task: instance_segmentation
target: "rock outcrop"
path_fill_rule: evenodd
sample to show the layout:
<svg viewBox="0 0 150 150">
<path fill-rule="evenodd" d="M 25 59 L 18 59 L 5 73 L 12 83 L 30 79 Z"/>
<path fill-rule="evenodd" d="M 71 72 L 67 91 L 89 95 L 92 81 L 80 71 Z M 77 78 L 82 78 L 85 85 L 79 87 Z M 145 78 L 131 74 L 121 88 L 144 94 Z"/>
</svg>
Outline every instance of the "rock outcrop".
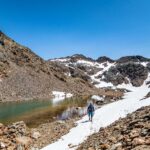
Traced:
<svg viewBox="0 0 150 150">
<path fill-rule="evenodd" d="M 146 79 L 147 79 L 148 75 L 148 69 L 142 65 L 141 64 L 129 63 L 125 63 L 123 64 L 119 64 L 114 67 L 112 67 L 107 71 L 104 73 L 105 79 L 104 77 L 104 81 L 114 83 L 112 84 L 116 85 L 124 83 L 129 83 L 129 81 L 131 82 L 133 86 L 141 86 Z"/>
</svg>

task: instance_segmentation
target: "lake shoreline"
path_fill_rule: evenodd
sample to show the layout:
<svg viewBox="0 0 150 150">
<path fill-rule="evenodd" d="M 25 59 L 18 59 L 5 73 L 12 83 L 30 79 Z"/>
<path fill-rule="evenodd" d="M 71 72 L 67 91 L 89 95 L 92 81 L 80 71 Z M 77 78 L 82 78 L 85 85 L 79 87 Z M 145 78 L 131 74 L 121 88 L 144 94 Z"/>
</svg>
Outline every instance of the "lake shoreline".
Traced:
<svg viewBox="0 0 150 150">
<path fill-rule="evenodd" d="M 21 102 L 25 102 L 38 101 L 47 101 L 53 99 L 53 97 L 51 96 L 48 98 L 49 97 L 45 98 L 29 98 L 22 100 L 4 100 L 6 101 L 1 100 L 0 103 L 0 104 L 11 103 L 15 103 L 19 102 L 17 103 Z"/>
</svg>

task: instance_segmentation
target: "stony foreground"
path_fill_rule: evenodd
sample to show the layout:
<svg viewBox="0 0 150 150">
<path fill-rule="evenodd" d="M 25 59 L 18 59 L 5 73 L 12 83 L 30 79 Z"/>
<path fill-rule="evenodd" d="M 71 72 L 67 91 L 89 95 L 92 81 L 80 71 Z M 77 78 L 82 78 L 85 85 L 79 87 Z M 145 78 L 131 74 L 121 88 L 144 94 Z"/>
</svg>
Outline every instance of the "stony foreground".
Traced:
<svg viewBox="0 0 150 150">
<path fill-rule="evenodd" d="M 67 134 L 72 127 L 74 127 L 74 123 L 76 119 L 69 119 L 71 120 L 63 121 L 56 121 L 51 123 L 47 123 L 43 124 L 36 128 L 29 129 L 25 124 L 23 121 L 11 124 L 12 125 L 5 126 L 2 124 L 0 124 L 0 149 L 5 150 L 38 150 L 43 147 L 55 141 L 65 134 Z"/>
<path fill-rule="evenodd" d="M 130 149 L 137 150 L 150 150 L 150 106 L 146 107 L 144 107 L 131 114 L 129 114 L 126 118 L 118 120 L 106 128 L 101 128 L 98 133 L 96 133 L 91 136 L 83 143 L 79 146 L 78 150 L 125 150 L 132 150 Z"/>
</svg>

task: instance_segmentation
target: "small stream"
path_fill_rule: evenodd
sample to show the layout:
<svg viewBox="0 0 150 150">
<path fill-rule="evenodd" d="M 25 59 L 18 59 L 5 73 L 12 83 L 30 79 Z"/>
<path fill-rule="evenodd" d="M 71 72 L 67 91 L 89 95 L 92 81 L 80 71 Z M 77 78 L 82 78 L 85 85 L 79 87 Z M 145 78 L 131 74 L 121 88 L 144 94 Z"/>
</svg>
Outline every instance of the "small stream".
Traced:
<svg viewBox="0 0 150 150">
<path fill-rule="evenodd" d="M 74 117 L 75 116 L 81 116 L 85 114 L 86 112 L 86 108 L 88 101 L 88 99 L 76 98 L 71 98 L 69 99 L 68 99 L 55 103 L 54 104 L 52 100 L 45 100 L 41 101 L 37 100 L 32 101 L 14 102 L 4 103 L 0 103 L 0 122 L 6 124 L 10 124 L 10 123 L 23 120 L 29 127 L 34 127 L 41 124 L 42 123 L 50 122 L 57 119 L 63 120 Z"/>
</svg>

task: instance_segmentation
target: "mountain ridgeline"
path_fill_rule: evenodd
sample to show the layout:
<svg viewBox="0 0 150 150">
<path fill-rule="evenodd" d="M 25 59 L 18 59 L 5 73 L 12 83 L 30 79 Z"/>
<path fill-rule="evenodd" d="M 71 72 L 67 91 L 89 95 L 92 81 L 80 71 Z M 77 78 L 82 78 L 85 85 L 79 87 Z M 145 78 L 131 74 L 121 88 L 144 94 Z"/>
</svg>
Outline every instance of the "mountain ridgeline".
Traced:
<svg viewBox="0 0 150 150">
<path fill-rule="evenodd" d="M 110 83 L 116 86 L 124 83 L 127 84 L 132 84 L 132 85 L 137 87 L 142 85 L 147 78 L 150 71 L 150 59 L 140 56 L 130 56 L 122 57 L 117 60 L 113 60 L 105 56 L 101 57 L 100 57 L 96 60 L 94 60 L 90 58 L 83 57 L 83 55 L 74 55 L 70 57 L 69 57 L 51 60 L 48 60 L 54 62 L 58 65 L 63 65 L 66 69 L 66 74 L 67 74 L 73 77 L 79 77 L 96 85 L 100 84 L 101 82 Z"/>
<path fill-rule="evenodd" d="M 129 56 L 123 57 L 117 60 L 113 60 L 107 57 L 100 57 L 96 60 L 93 59 L 80 54 L 77 54 L 63 58 L 55 59 L 46 61 L 37 55 L 28 48 L 21 45 L 17 43 L 13 40 L 4 34 L 5 33 L 0 32 L 0 101 L 28 100 L 33 99 L 50 99 L 52 96 L 52 91 L 62 91 L 71 93 L 75 95 L 82 95 L 93 94 L 100 91 L 103 86 L 107 86 L 107 84 L 115 85 L 116 86 L 124 83 L 127 84 L 131 84 L 134 86 L 141 86 L 147 78 L 150 71 L 150 59 L 140 56 Z"/>
</svg>

